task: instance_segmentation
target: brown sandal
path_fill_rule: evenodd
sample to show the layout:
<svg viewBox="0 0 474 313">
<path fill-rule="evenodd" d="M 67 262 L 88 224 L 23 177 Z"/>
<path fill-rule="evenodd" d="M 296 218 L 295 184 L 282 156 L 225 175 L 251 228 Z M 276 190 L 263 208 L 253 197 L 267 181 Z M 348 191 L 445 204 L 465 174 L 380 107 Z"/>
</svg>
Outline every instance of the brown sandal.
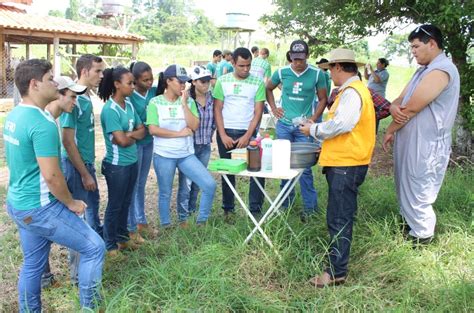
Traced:
<svg viewBox="0 0 474 313">
<path fill-rule="evenodd" d="M 336 286 L 344 284 L 346 280 L 346 277 L 332 278 L 331 277 L 327 272 L 323 272 L 320 276 L 316 276 L 312 278 L 311 278 L 309 282 L 314 286 L 318 288 L 323 288 L 329 286 Z"/>
</svg>

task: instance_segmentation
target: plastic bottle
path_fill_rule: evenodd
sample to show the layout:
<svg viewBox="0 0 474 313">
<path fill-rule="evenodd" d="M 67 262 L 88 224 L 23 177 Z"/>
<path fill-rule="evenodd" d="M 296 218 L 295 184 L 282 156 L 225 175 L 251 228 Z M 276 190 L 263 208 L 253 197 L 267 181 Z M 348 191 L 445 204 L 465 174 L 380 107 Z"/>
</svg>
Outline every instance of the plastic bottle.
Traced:
<svg viewBox="0 0 474 313">
<path fill-rule="evenodd" d="M 250 143 L 248 147 L 247 148 L 247 170 L 250 171 L 255 172 L 260 171 L 261 167 L 260 149 L 259 148 L 256 141 L 250 141 Z"/>
<path fill-rule="evenodd" d="M 261 168 L 262 172 L 272 172 L 272 152 L 273 140 L 270 138 L 269 134 L 266 134 L 264 139 L 261 141 L 262 153 Z"/>
</svg>

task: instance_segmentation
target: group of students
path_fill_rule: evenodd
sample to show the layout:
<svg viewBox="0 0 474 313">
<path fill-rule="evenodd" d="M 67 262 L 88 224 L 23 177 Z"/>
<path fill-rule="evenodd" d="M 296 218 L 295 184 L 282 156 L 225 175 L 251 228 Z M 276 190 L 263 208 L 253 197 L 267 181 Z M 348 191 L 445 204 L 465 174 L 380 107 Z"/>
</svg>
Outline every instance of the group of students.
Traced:
<svg viewBox="0 0 474 313">
<path fill-rule="evenodd" d="M 158 208 L 161 227 L 171 226 L 170 205 L 175 171 L 179 169 L 179 189 L 177 195 L 177 211 L 179 224 L 186 227 L 188 217 L 196 210 L 198 189 L 203 190 L 195 223 L 204 226 L 210 214 L 217 184 L 206 168 L 211 154 L 211 141 L 215 132 L 220 158 L 230 158 L 229 150 L 246 147 L 257 131 L 266 100 L 277 119 L 276 136 L 293 142 L 321 140 L 322 149 L 319 161 L 328 182 L 327 220 L 330 237 L 329 264 L 322 274 L 313 278 L 310 283 L 318 287 L 345 283 L 347 274 L 354 218 L 357 208 L 358 188 L 364 181 L 375 143 L 375 111 L 371 93 L 357 76 L 359 65 L 352 50 L 335 49 L 320 67 L 330 70 L 332 80 L 339 90 L 324 122 L 319 119 L 327 105 L 328 91 L 325 76 L 320 69 L 308 64 L 309 48 L 303 40 L 291 42 L 289 53 L 290 64 L 275 71 L 267 81 L 252 74 L 252 54 L 247 48 L 238 48 L 231 54 L 233 71 L 217 78 L 211 92 L 210 85 L 215 75 L 205 67 L 197 66 L 188 74 L 184 68 L 176 64 L 168 66 L 159 76 L 157 87 L 153 87 L 153 74 L 149 65 L 139 61 L 129 68 L 119 67 L 105 69 L 101 57 L 83 54 L 77 61 L 77 84 L 67 77 L 53 78 L 49 61 L 29 60 L 17 65 L 15 81 L 23 101 L 7 116 L 4 129 L 5 148 L 10 175 L 7 203 L 8 213 L 18 226 L 24 259 L 18 283 L 20 311 L 41 311 L 41 275 L 49 272 L 48 259 L 51 241 L 70 248 L 71 278 L 79 287 L 82 308 L 96 308 L 101 302 L 99 290 L 105 254 L 112 259 L 121 257 L 121 250 L 133 249 L 143 242 L 140 231 L 147 229 L 144 200 L 146 181 L 152 162 L 158 179 Z M 96 87 L 100 98 L 105 101 L 100 117 L 106 148 L 101 170 L 107 182 L 108 200 L 102 226 L 99 217 L 99 199 L 95 169 L 95 144 L 94 113 L 90 93 Z M 420 55 L 426 54 L 428 62 L 420 57 L 419 63 L 423 65 L 443 57 L 435 28 L 426 26 L 421 34 L 417 29 L 409 37 Z M 302 216 L 303 222 L 318 210 L 312 170 L 304 169 L 300 182 L 303 202 Z M 395 101 L 394 118 L 384 141 L 386 147 L 393 139 L 393 131 L 403 129 L 419 111 L 413 110 L 410 100 Z M 434 223 L 425 226 L 415 210 L 408 209 L 411 200 L 401 197 L 402 214 L 411 228 L 410 235 L 421 240 L 434 231 Z M 254 214 L 262 212 L 263 194 L 252 179 L 249 194 L 250 211 Z M 226 218 L 233 219 L 234 197 L 229 185 L 222 183 L 222 205 Z M 445 69 L 455 80 L 455 87 L 460 84 L 451 65 L 443 58 Z M 279 86 L 283 90 L 280 105 L 276 105 L 273 90 Z M 297 126 L 291 121 L 304 115 L 309 122 Z M 446 164 L 442 164 L 438 175 L 442 182 Z M 289 206 L 295 198 L 291 193 L 283 206 Z M 416 86 L 412 81 L 412 94 L 402 93 L 404 99 L 412 96 Z M 423 98 L 425 106 L 436 100 Z M 235 177 L 229 175 L 230 182 L 235 186 Z M 444 93 L 443 86 L 437 82 L 439 91 Z M 433 197 L 425 204 L 431 208 Z M 459 87 L 451 92 L 459 94 Z M 184 89 L 190 81 L 190 90 Z M 418 49 L 423 45 L 430 49 Z"/>
</svg>

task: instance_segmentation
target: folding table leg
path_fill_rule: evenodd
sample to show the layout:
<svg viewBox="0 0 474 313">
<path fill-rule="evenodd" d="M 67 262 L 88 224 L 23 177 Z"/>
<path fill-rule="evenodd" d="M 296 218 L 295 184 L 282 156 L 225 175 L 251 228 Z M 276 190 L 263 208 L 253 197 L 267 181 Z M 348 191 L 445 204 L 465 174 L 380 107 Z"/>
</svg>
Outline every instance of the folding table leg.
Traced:
<svg viewBox="0 0 474 313">
<path fill-rule="evenodd" d="M 234 187 L 229 180 L 226 174 L 221 175 L 225 178 L 224 179 L 244 210 L 250 218 L 256 227 L 256 228 L 261 234 L 270 247 L 274 250 L 277 255 L 281 258 L 281 257 L 278 252 L 274 247 L 271 241 L 260 226 L 251 213 L 247 207 L 245 203 L 241 198 Z M 245 244 L 249 241 L 245 241 L 244 244 Z"/>
<path fill-rule="evenodd" d="M 257 184 L 271 205 L 270 207 L 258 223 L 257 227 L 253 229 L 246 239 L 244 243 L 248 242 L 258 229 L 262 225 L 266 219 L 271 217 L 278 211 L 282 204 L 284 200 L 294 188 L 300 177 L 302 173 L 301 171 L 293 180 L 288 180 L 280 192 L 273 202 L 266 192 L 260 184 L 256 178 L 255 180 Z M 292 229 L 285 220 L 287 226 L 290 230 L 295 237 L 296 235 Z"/>
</svg>

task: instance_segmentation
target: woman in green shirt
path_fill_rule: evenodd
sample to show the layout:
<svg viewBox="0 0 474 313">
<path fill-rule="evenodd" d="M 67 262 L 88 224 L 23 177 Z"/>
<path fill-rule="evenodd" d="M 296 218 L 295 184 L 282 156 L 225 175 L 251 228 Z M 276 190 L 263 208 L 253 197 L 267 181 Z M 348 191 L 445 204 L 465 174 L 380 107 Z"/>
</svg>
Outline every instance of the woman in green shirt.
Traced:
<svg viewBox="0 0 474 313">
<path fill-rule="evenodd" d="M 136 141 L 142 139 L 145 134 L 145 129 L 139 116 L 127 97 L 131 95 L 134 89 L 134 77 L 128 69 L 121 67 L 105 69 L 104 76 L 99 86 L 99 97 L 106 102 L 101 113 L 101 122 L 106 148 L 106 154 L 102 164 L 102 173 L 106 179 L 108 190 L 108 201 L 104 218 L 104 239 L 109 256 L 117 256 L 119 250 L 135 248 L 130 241 L 127 226 L 128 213 L 132 195 L 137 176 L 137 150 Z"/>
</svg>

